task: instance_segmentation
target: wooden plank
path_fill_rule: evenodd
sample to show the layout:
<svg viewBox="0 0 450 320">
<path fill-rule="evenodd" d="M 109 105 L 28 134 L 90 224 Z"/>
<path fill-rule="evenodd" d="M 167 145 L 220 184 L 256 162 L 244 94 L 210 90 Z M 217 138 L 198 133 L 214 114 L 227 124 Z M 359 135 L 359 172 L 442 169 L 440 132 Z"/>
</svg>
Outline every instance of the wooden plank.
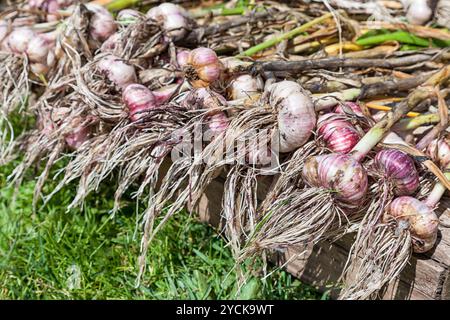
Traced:
<svg viewBox="0 0 450 320">
<path fill-rule="evenodd" d="M 398 281 L 389 286 L 383 293 L 383 299 L 450 299 L 450 280 L 448 268 L 450 264 L 449 258 L 450 228 L 441 228 L 441 239 L 432 253 L 427 256 L 423 255 L 413 256 L 410 263 L 401 274 Z M 277 252 L 273 257 L 275 262 L 282 265 L 289 261 L 285 266 L 286 270 L 306 283 L 315 286 L 321 291 L 330 290 L 334 298 L 338 291 L 337 282 L 346 261 L 351 242 L 347 236 L 340 240 L 333 244 L 323 243 L 311 248 L 297 247 L 288 249 L 285 253 Z M 224 176 L 215 180 L 205 193 L 195 211 L 199 212 L 201 219 L 210 223 L 215 226 L 219 226 Z M 267 193 L 273 180 L 273 177 L 264 177 L 261 181 L 258 193 L 260 199 Z M 301 252 L 305 253 L 292 260 L 292 255 L 297 255 Z"/>
<path fill-rule="evenodd" d="M 444 282 L 442 286 L 441 299 L 444 300 L 450 300 L 450 276 L 446 276 L 448 277 L 444 280 Z"/>
</svg>

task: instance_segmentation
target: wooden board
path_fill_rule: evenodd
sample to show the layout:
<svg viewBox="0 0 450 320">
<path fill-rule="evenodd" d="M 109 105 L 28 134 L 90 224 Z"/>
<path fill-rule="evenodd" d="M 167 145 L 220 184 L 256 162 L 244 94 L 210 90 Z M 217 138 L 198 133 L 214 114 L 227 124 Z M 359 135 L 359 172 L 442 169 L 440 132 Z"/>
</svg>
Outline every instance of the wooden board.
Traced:
<svg viewBox="0 0 450 320">
<path fill-rule="evenodd" d="M 439 209 L 441 224 L 437 243 L 434 249 L 426 254 L 413 255 L 409 265 L 402 272 L 398 280 L 387 288 L 382 295 L 383 299 L 439 300 L 443 299 L 450 300 L 450 274 L 449 270 L 450 262 L 450 200 L 447 198 L 442 201 Z M 290 248 L 283 252 L 274 253 L 272 260 L 279 265 L 283 265 L 286 270 L 306 283 L 316 287 L 320 292 L 329 291 L 334 298 L 339 290 L 337 285 L 339 277 L 346 262 L 352 239 L 349 235 L 334 243 L 323 243 L 311 248 L 301 247 Z M 201 219 L 215 226 L 219 226 L 223 189 L 224 177 L 219 177 L 208 188 L 195 211 L 199 213 Z M 259 184 L 258 195 L 260 199 L 266 194 L 272 183 L 272 177 L 265 177 Z M 304 251 L 303 255 L 295 256 Z"/>
</svg>

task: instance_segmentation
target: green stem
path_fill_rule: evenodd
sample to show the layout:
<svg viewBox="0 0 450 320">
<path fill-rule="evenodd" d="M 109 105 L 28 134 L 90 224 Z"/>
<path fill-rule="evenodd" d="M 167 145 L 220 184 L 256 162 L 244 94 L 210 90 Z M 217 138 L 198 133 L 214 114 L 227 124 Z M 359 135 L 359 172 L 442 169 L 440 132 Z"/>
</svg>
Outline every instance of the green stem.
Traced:
<svg viewBox="0 0 450 320">
<path fill-rule="evenodd" d="M 140 0 L 113 0 L 105 6 L 109 11 L 118 11 L 135 5 L 139 4 Z"/>
<path fill-rule="evenodd" d="M 450 66 L 446 66 L 438 72 L 430 77 L 423 85 L 417 88 L 412 92 L 395 108 L 387 113 L 377 124 L 373 126 L 355 146 L 351 152 L 352 156 L 357 160 L 362 160 L 372 148 L 376 146 L 385 136 L 389 132 L 393 125 L 407 113 L 417 106 L 420 102 L 434 94 L 434 93 L 429 87 L 438 85 L 450 77 Z"/>
<path fill-rule="evenodd" d="M 277 37 L 274 37 L 250 48 L 245 51 L 237 56 L 238 58 L 240 57 L 251 56 L 261 51 L 271 47 L 285 40 L 290 39 L 304 32 L 313 26 L 322 22 L 332 17 L 332 13 L 328 13 L 324 15 L 308 22 L 292 30 Z"/>
<path fill-rule="evenodd" d="M 219 16 L 221 16 L 242 15 L 246 13 L 247 9 L 246 7 L 238 7 L 234 8 L 223 8 L 205 9 L 201 9 L 197 11 L 192 12 L 191 14 L 194 18 L 198 18 L 203 17 L 208 15 Z"/>
<path fill-rule="evenodd" d="M 433 114 L 426 114 L 418 116 L 413 118 L 400 120 L 399 122 L 395 127 L 396 130 L 405 131 L 413 130 L 420 127 L 425 125 L 429 125 L 439 123 L 440 119 L 439 115 L 435 113 L 431 113 Z"/>
<path fill-rule="evenodd" d="M 351 89 L 346 89 L 339 92 L 314 95 L 313 99 L 316 112 L 322 111 L 323 110 L 328 109 L 338 104 L 343 101 L 352 101 L 358 98 L 362 90 L 359 88 L 349 88 Z"/>
<path fill-rule="evenodd" d="M 356 44 L 364 46 L 369 45 L 376 45 L 388 41 L 392 41 L 392 40 L 407 44 L 415 45 L 423 47 L 427 47 L 431 44 L 427 39 L 416 36 L 408 32 L 404 31 L 398 31 L 386 34 L 382 34 L 356 40 Z"/>
<path fill-rule="evenodd" d="M 439 202 L 442 197 L 445 193 L 447 189 L 441 182 L 437 182 L 428 196 L 424 201 L 429 207 L 434 208 Z M 450 172 L 445 172 L 444 174 L 446 178 L 450 181 Z M 450 167 L 447 167 L 447 170 L 450 170 Z"/>
</svg>

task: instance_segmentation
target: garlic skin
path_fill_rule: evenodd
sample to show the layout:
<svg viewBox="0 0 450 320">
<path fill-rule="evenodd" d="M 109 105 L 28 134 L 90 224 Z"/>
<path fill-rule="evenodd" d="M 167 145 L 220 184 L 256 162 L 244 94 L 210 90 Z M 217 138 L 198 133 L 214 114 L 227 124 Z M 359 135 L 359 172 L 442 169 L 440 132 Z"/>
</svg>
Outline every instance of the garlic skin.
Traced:
<svg viewBox="0 0 450 320">
<path fill-rule="evenodd" d="M 136 10 L 132 9 L 124 9 L 118 12 L 116 19 L 117 21 L 122 22 L 126 21 L 127 22 L 134 22 L 144 17 L 144 15 L 140 12 Z"/>
<path fill-rule="evenodd" d="M 40 10 L 48 13 L 47 16 L 47 21 L 55 21 L 59 19 L 60 18 L 58 15 L 58 10 L 63 9 L 71 5 L 76 2 L 73 0 L 29 0 L 28 5 L 30 9 Z"/>
<path fill-rule="evenodd" d="M 49 45 L 45 39 L 39 35 L 36 35 L 34 38 L 29 41 L 26 51 L 26 53 L 30 61 L 34 62 L 45 63 L 46 65 L 48 55 L 50 50 L 50 46 Z"/>
<path fill-rule="evenodd" d="M 378 152 L 375 157 L 374 162 L 374 166 L 377 171 L 381 173 L 381 175 L 393 183 L 394 191 L 395 195 L 399 196 L 410 195 L 416 191 L 419 185 L 419 177 L 413 161 L 410 156 L 396 149 L 386 149 Z"/>
<path fill-rule="evenodd" d="M 105 41 L 103 43 L 100 48 L 100 51 L 104 53 L 110 52 L 108 53 L 113 53 L 116 47 L 117 42 L 120 40 L 121 35 L 118 33 L 114 33 Z"/>
<path fill-rule="evenodd" d="M 260 145 L 257 144 L 253 145 L 249 145 L 248 148 L 246 158 L 248 164 L 251 165 L 263 166 L 268 165 L 271 163 L 272 159 L 272 154 L 271 149 L 262 147 L 266 145 L 265 143 L 260 143 Z"/>
<path fill-rule="evenodd" d="M 0 20 L 0 44 L 6 38 L 10 31 L 9 29 L 10 29 L 7 22 L 3 20 Z"/>
<path fill-rule="evenodd" d="M 86 6 L 93 14 L 90 20 L 89 29 L 89 34 L 91 38 L 95 42 L 103 43 L 106 40 L 117 30 L 117 26 L 113 16 L 107 9 L 100 5 L 88 3 Z M 99 47 L 99 44 L 93 43 L 89 43 L 95 47 Z"/>
<path fill-rule="evenodd" d="M 333 190 L 334 197 L 345 204 L 352 206 L 358 206 L 364 201 L 368 187 L 368 180 L 367 173 L 363 166 L 356 160 L 349 155 L 341 154 L 327 154 L 310 157 L 306 159 L 302 172 L 302 176 L 306 183 L 313 187 L 321 187 L 326 189 Z"/>
<path fill-rule="evenodd" d="M 309 96 L 298 83 L 291 81 L 283 81 L 270 85 L 268 89 L 269 97 L 269 104 L 274 108 L 278 115 L 277 117 L 278 129 L 273 131 L 272 139 L 279 140 L 279 152 L 283 153 L 292 151 L 303 145 L 309 139 L 316 124 L 316 115 L 313 102 Z"/>
<path fill-rule="evenodd" d="M 320 155 L 313 157 L 309 157 L 305 160 L 304 165 L 302 171 L 302 176 L 306 183 L 310 186 L 314 187 L 318 187 L 320 186 L 320 182 L 318 170 L 319 162 L 321 162 L 326 155 Z"/>
<path fill-rule="evenodd" d="M 70 149 L 75 150 L 79 149 L 79 147 L 89 140 L 91 132 L 90 126 L 85 124 L 81 124 L 86 120 L 81 117 L 76 117 L 76 118 L 72 120 L 72 124 L 75 128 L 73 131 L 65 136 L 65 140 L 66 144 Z"/>
<path fill-rule="evenodd" d="M 362 117 L 364 116 L 361 108 L 359 104 L 352 102 L 346 102 L 342 104 L 344 105 L 337 105 L 334 110 L 335 113 L 342 114 L 346 114 L 351 113 L 345 109 L 347 108 L 352 111 L 355 115 Z"/>
<path fill-rule="evenodd" d="M 189 55 L 190 55 L 190 51 L 188 50 L 182 50 L 178 52 L 177 53 L 177 63 L 180 68 L 184 68 L 188 63 Z"/>
<path fill-rule="evenodd" d="M 437 24 L 448 29 L 450 29 L 450 3 L 449 1 L 441 0 L 442 1 L 438 1 L 436 7 L 435 12 L 435 16 Z"/>
<path fill-rule="evenodd" d="M 438 164 L 440 168 L 447 168 L 450 164 L 450 134 L 447 134 L 446 136 L 436 139 L 431 142 L 427 148 L 427 153 L 431 158 L 434 162 Z"/>
<path fill-rule="evenodd" d="M 439 220 L 437 216 L 431 208 L 423 202 L 408 196 L 402 196 L 393 200 L 389 208 L 389 212 L 385 215 L 384 220 L 388 222 L 389 215 L 395 218 L 397 222 L 401 221 L 405 221 L 413 238 L 413 250 L 417 253 L 422 253 L 431 249 L 434 245 L 436 240 L 439 223 Z"/>
<path fill-rule="evenodd" d="M 43 63 L 32 63 L 31 65 L 30 63 L 30 68 L 31 72 L 37 75 L 44 75 L 48 73 L 50 69 L 50 67 Z"/>
<path fill-rule="evenodd" d="M 319 159 L 317 169 L 320 186 L 335 191 L 335 198 L 343 202 L 354 205 L 359 205 L 364 200 L 368 187 L 368 179 L 366 171 L 360 163 L 351 156 L 343 154 L 329 154 Z"/>
<path fill-rule="evenodd" d="M 218 109 L 227 105 L 227 100 L 221 95 L 213 91 L 206 88 L 199 88 L 190 92 L 184 99 L 181 103 L 188 109 Z"/>
<path fill-rule="evenodd" d="M 113 55 L 106 55 L 100 59 L 97 63 L 97 67 L 101 72 L 107 76 L 109 80 L 115 84 L 118 88 L 123 89 L 128 85 L 137 81 L 137 78 L 134 67 L 124 62 L 124 60 L 120 58 Z"/>
<path fill-rule="evenodd" d="M 235 79 L 231 80 L 229 87 L 227 88 L 227 92 L 229 96 L 232 100 L 235 100 L 247 98 L 261 92 L 264 86 L 262 79 L 258 78 L 252 76 L 247 74 L 242 74 L 244 75 L 237 76 Z"/>
<path fill-rule="evenodd" d="M 182 38 L 186 36 L 189 23 L 189 15 L 185 9 L 175 4 L 169 3 L 163 3 L 158 6 L 151 8 L 147 13 L 147 17 L 151 18 L 157 22 L 162 24 L 164 30 L 165 30 L 168 37 L 175 41 L 181 40 Z"/>
<path fill-rule="evenodd" d="M 225 132 L 228 127 L 229 123 L 229 119 L 228 118 L 224 112 L 219 112 L 207 117 L 206 122 L 209 130 L 215 135 Z"/>
<path fill-rule="evenodd" d="M 122 99 L 126 106 L 128 107 L 129 117 L 131 121 L 135 122 L 145 117 L 145 111 L 149 110 L 158 106 L 157 99 L 153 93 L 146 87 L 142 85 L 138 84 L 129 84 L 124 90 L 122 95 Z"/>
<path fill-rule="evenodd" d="M 219 79 L 221 74 L 222 66 L 216 54 L 212 49 L 200 47 L 191 51 L 188 56 L 187 63 L 184 67 L 184 71 L 189 81 L 194 88 L 208 87 L 214 82 Z"/>
<path fill-rule="evenodd" d="M 317 131 L 329 149 L 336 153 L 346 153 L 350 152 L 360 139 L 360 137 L 357 131 L 350 122 L 346 120 L 345 116 L 335 113 L 328 113 L 323 115 L 319 116 L 317 123 Z"/>
<path fill-rule="evenodd" d="M 432 10 L 429 6 L 427 0 L 411 0 L 407 2 L 407 10 L 406 17 L 409 23 L 416 25 L 423 25 L 427 23 L 432 17 Z"/>
<path fill-rule="evenodd" d="M 30 29 L 25 27 L 26 28 L 19 28 L 12 31 L 9 35 L 7 39 L 7 44 L 10 49 L 13 53 L 20 54 L 25 53 L 28 47 L 29 42 L 35 37 L 36 37 L 36 33 Z"/>
</svg>

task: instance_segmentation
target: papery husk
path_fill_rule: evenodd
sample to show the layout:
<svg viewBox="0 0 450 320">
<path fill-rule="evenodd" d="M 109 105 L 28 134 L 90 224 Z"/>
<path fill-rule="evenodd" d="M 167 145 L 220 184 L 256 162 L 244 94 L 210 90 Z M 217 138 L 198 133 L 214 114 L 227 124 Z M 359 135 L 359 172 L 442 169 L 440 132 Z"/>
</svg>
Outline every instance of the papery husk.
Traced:
<svg viewBox="0 0 450 320">
<path fill-rule="evenodd" d="M 13 144 L 12 137 L 6 148 L 1 150 L 0 163 L 8 154 L 22 152 L 24 153 L 24 158 L 11 174 L 10 179 L 18 186 L 21 182 L 28 168 L 40 160 L 48 157 L 48 161 L 39 177 L 36 185 L 33 203 L 35 207 L 40 192 L 52 166 L 58 159 L 65 146 L 64 135 L 70 132 L 72 124 L 71 120 L 78 116 L 85 114 L 86 110 L 83 106 L 73 109 L 70 100 L 73 96 L 73 88 L 76 81 L 73 71 L 80 69 L 85 58 L 92 54 L 86 44 L 86 37 L 89 20 L 88 12 L 84 6 L 77 6 L 73 14 L 68 20 L 64 30 L 59 35 L 56 41 L 56 56 L 58 60 L 44 77 L 46 84 L 44 92 L 33 105 L 27 106 L 27 112 L 41 118 L 45 118 L 55 110 L 61 107 L 71 109 L 70 114 L 66 120 L 65 124 L 50 134 L 44 133 L 39 130 L 33 130 L 23 133 Z M 6 74 L 12 77 L 13 86 L 5 86 L 2 106 L 6 109 L 13 107 L 17 104 L 17 99 L 23 100 L 21 105 L 29 97 L 31 81 L 28 77 L 29 71 L 27 57 L 10 57 L 11 61 L 16 60 L 23 61 L 23 66 L 16 66 L 16 71 L 21 73 L 13 75 L 6 64 L 2 65 Z M 7 121 L 2 116 L 8 113 L 1 111 L 0 116 L 0 122 Z M 7 137 L 6 131 L 2 130 L 2 136 Z M 10 91 L 13 87 L 17 94 Z M 22 107 L 19 112 L 24 112 Z M 8 161 L 13 160 L 12 156 Z"/>
<path fill-rule="evenodd" d="M 435 12 L 435 19 L 437 23 L 441 26 L 448 28 L 450 28 L 450 4 L 448 1 L 444 0 L 439 0 L 436 7 Z"/>
<path fill-rule="evenodd" d="M 55 112 L 58 108 L 62 108 L 66 109 L 64 118 L 62 122 L 58 124 L 48 132 L 42 128 L 25 133 L 18 142 L 24 155 L 22 160 L 15 168 L 12 173 L 8 178 L 12 182 L 18 187 L 21 183 L 28 169 L 41 162 L 45 164 L 43 169 L 40 173 L 34 189 L 33 208 L 35 211 L 43 187 L 50 173 L 50 170 L 61 157 L 63 152 L 66 148 L 66 144 L 65 137 L 82 126 L 89 126 L 95 121 L 91 118 L 85 118 L 86 113 L 86 109 L 71 106 L 64 104 L 71 99 L 66 100 L 61 99 L 49 110 L 41 110 L 40 115 L 44 117 L 51 117 L 51 112 Z M 75 121 L 81 117 L 85 119 L 82 123 Z"/>
<path fill-rule="evenodd" d="M 13 157 L 14 145 L 14 130 L 9 118 L 13 112 L 22 113 L 26 111 L 31 86 L 28 75 L 29 69 L 28 59 L 25 55 L 21 56 L 16 56 L 10 53 L 0 52 L 0 59 L 2 62 L 0 65 L 0 82 L 2 85 L 0 92 L 0 164 L 7 163 Z"/>
<path fill-rule="evenodd" d="M 171 163 L 165 175 L 157 192 L 155 194 L 153 188 L 150 188 L 147 205 L 147 209 L 143 212 L 143 227 L 144 231 L 141 243 L 141 250 L 139 258 L 139 273 L 137 279 L 137 285 L 146 269 L 146 254 L 150 244 L 156 234 L 174 214 L 178 213 L 184 206 L 188 205 L 192 209 L 199 200 L 205 189 L 217 175 L 217 171 L 223 167 L 216 162 L 215 155 L 223 152 L 225 133 L 220 133 L 198 154 L 185 154 Z M 195 131 L 199 129 L 205 121 L 208 112 L 204 110 L 195 118 L 182 128 L 186 136 L 195 137 Z M 159 168 L 155 161 L 150 171 L 146 172 L 144 182 L 137 192 L 137 197 L 142 196 L 145 187 L 151 179 L 155 182 L 153 168 Z M 161 216 L 163 209 L 166 209 L 159 223 L 155 226 L 155 220 Z M 167 150 L 170 152 L 174 146 Z M 169 201 L 174 200 L 169 206 Z M 181 140 L 179 144 L 181 147 Z"/>
<path fill-rule="evenodd" d="M 241 255 L 241 260 L 253 256 L 267 250 L 283 250 L 290 246 L 299 245 L 315 244 L 323 240 L 336 239 L 354 230 L 354 226 L 362 217 L 365 206 L 348 208 L 334 198 L 333 192 L 324 188 L 311 187 L 295 188 L 282 192 L 261 216 L 255 231 L 246 245 Z"/>
<path fill-rule="evenodd" d="M 343 300 L 360 300 L 377 298 L 381 291 L 387 285 L 395 280 L 408 262 L 412 253 L 412 239 L 406 223 L 396 221 L 393 217 L 388 222 L 382 221 L 390 204 L 395 197 L 393 183 L 372 172 L 375 176 L 375 182 L 371 185 L 370 196 L 371 202 L 366 213 L 359 226 L 356 237 L 349 252 L 349 256 L 341 277 L 344 284 L 339 296 Z M 424 198 L 430 191 L 433 185 L 433 179 L 427 174 L 421 174 L 419 188 L 414 195 L 418 198 Z"/>
</svg>

